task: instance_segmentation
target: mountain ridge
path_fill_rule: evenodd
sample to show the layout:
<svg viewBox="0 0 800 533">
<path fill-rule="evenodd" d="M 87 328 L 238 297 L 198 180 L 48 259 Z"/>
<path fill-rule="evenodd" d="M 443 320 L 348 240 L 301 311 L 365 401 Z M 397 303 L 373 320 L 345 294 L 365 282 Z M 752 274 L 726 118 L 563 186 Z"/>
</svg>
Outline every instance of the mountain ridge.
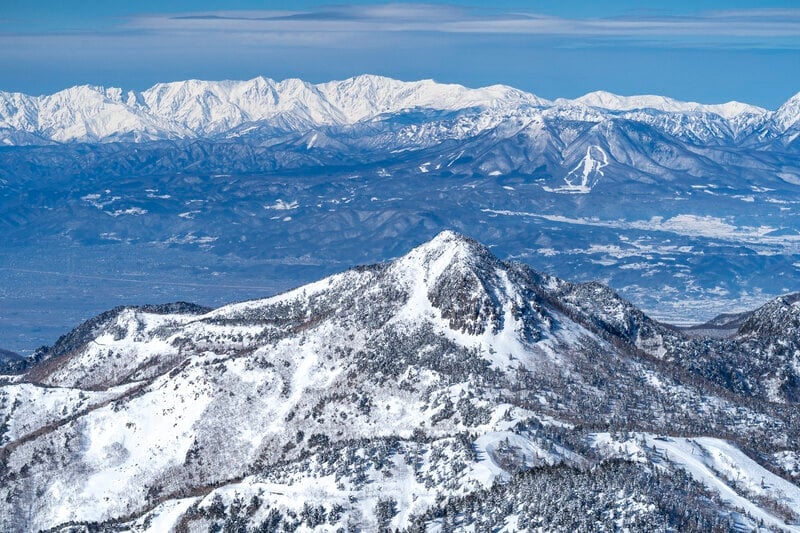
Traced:
<svg viewBox="0 0 800 533">
<path fill-rule="evenodd" d="M 21 93 L 0 92 L 0 133 L 0 142 L 7 145 L 36 144 L 28 133 L 43 142 L 112 142 L 122 140 L 138 142 L 172 139 L 210 138 L 255 123 L 275 123 L 295 131 L 305 131 L 319 126 L 350 125 L 409 109 L 431 109 L 459 111 L 475 108 L 500 112 L 515 109 L 552 109 L 562 113 L 576 107 L 596 110 L 605 113 L 626 113 L 635 120 L 651 112 L 674 117 L 706 117 L 736 131 L 746 131 L 753 128 L 782 134 L 796 127 L 800 118 L 796 94 L 774 112 L 739 102 L 712 105 L 684 102 L 661 96 L 645 95 L 628 97 L 597 91 L 572 100 L 560 99 L 549 101 L 509 86 L 497 85 L 474 89 L 455 84 L 442 84 L 429 80 L 406 82 L 375 75 L 362 75 L 344 80 L 313 84 L 297 79 L 278 81 L 260 76 L 246 81 L 225 80 L 216 82 L 193 80 L 159 83 L 141 92 L 87 85 L 71 87 L 50 95 L 32 96 Z M 658 117 L 647 116 L 648 121 L 659 121 Z"/>
<path fill-rule="evenodd" d="M 509 341 L 513 350 L 522 350 L 525 343 L 534 343 L 553 335 L 559 337 L 557 321 L 542 307 L 548 305 L 604 339 L 622 343 L 653 358 L 679 364 L 699 376 L 735 390 L 742 386 L 719 378 L 741 366 L 748 366 L 758 379 L 768 379 L 774 355 L 786 356 L 789 365 L 793 348 L 800 350 L 800 306 L 796 305 L 800 292 L 780 296 L 751 311 L 734 315 L 736 330 L 723 317 L 693 328 L 679 328 L 653 320 L 609 288 L 597 282 L 572 283 L 538 272 L 523 264 L 498 260 L 482 243 L 453 231 L 447 230 L 391 262 L 357 267 L 271 297 L 231 304 L 214 309 L 184 302 L 156 305 L 120 306 L 92 318 L 58 339 L 53 346 L 39 351 L 31 360 L 30 378 L 44 385 L 68 385 L 46 380 L 70 355 L 90 347 L 100 331 L 116 340 L 128 338 L 145 326 L 139 315 L 183 315 L 220 324 L 236 324 L 260 317 L 260 308 L 284 308 L 288 302 L 318 298 L 339 285 L 364 284 L 359 279 L 365 275 L 369 286 L 388 283 L 400 288 L 380 289 L 379 294 L 390 294 L 393 302 L 403 304 L 397 320 L 421 313 L 445 322 L 449 329 L 463 335 L 495 341 L 508 324 L 515 324 L 524 345 Z M 704 341 L 703 331 L 715 328 L 720 321 L 729 330 L 727 339 L 718 339 L 712 334 Z M 737 352 L 745 350 L 770 354 L 761 367 L 753 367 L 754 358 Z M 709 370 L 697 365 L 712 363 L 715 357 L 731 359 L 731 365 Z M 766 386 L 752 383 L 745 386 L 748 394 L 768 397 Z M 301 317 L 291 327 L 302 330 L 321 318 Z M 790 386 L 800 385 L 800 374 L 787 369 Z M 709 352 L 694 360 L 679 361 L 687 349 L 690 353 Z M 513 286 L 520 280 L 532 285 L 523 292 Z M 337 312 L 330 306 L 320 312 L 323 318 Z M 800 397 L 799 388 L 788 393 L 791 402 Z M 83 388 L 95 388 L 100 382 L 82 383 Z M 699 330 L 696 334 L 686 337 L 681 332 Z M 769 340 L 769 348 L 757 344 L 764 339 Z M 771 401 L 787 401 L 773 394 Z M 134 372 L 143 371 L 138 362 Z"/>
</svg>

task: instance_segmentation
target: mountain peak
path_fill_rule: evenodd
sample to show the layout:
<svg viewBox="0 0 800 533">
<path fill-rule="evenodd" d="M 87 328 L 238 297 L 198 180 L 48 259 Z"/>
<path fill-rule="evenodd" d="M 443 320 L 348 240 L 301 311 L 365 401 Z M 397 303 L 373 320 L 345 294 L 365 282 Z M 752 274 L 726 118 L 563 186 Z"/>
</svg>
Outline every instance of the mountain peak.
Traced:
<svg viewBox="0 0 800 533">
<path fill-rule="evenodd" d="M 786 101 L 781 107 L 782 108 L 786 106 L 796 106 L 800 105 L 800 92 L 798 92 L 795 94 Z"/>
<path fill-rule="evenodd" d="M 614 111 L 628 111 L 650 109 L 664 112 L 693 113 L 713 113 L 727 119 L 731 119 L 742 114 L 764 114 L 768 111 L 759 107 L 735 101 L 718 104 L 704 104 L 688 101 L 682 101 L 660 95 L 645 95 L 623 96 L 605 91 L 594 91 L 571 101 L 592 107 Z"/>
<path fill-rule="evenodd" d="M 800 92 L 798 92 L 778 108 L 774 115 L 773 120 L 778 126 L 779 130 L 786 131 L 800 124 Z"/>
<path fill-rule="evenodd" d="M 771 339 L 775 341 L 800 334 L 800 293 L 794 293 L 780 296 L 768 302 L 751 313 L 738 330 L 738 335 L 742 336 L 753 335 Z"/>
<path fill-rule="evenodd" d="M 486 247 L 474 240 L 448 229 L 391 264 L 390 273 L 410 293 L 408 308 L 412 313 L 431 305 L 451 329 L 470 335 L 497 334 L 505 328 L 504 324 L 514 322 L 506 313 L 520 299 L 515 288 L 508 281 L 508 274 L 500 262 Z"/>
<path fill-rule="evenodd" d="M 420 245 L 398 261 L 402 262 L 412 262 L 427 267 L 434 278 L 438 277 L 439 271 L 452 264 L 457 263 L 467 267 L 489 262 L 493 264 L 498 261 L 490 251 L 482 244 L 471 238 L 451 230 L 444 230 L 427 242 Z"/>
<path fill-rule="evenodd" d="M 481 243 L 456 231 L 447 229 L 442 231 L 425 243 L 420 246 L 423 247 L 440 248 L 463 247 L 476 247 L 485 248 Z"/>
<path fill-rule="evenodd" d="M 395 79 L 385 76 L 365 73 L 348 78 L 339 82 L 340 84 L 359 85 L 390 85 L 399 83 L 403 83 Z"/>
<path fill-rule="evenodd" d="M 653 109 L 661 111 L 673 111 L 682 110 L 684 103 L 664 96 L 652 95 L 621 96 L 607 91 L 593 91 L 572 101 L 592 107 L 615 111 L 624 111 L 642 109 Z"/>
</svg>

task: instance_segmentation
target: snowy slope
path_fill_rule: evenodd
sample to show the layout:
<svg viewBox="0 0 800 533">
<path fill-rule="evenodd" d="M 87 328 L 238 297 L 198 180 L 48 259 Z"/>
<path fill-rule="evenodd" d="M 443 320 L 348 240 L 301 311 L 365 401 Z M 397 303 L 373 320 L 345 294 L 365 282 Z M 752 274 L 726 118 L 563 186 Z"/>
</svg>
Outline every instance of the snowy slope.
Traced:
<svg viewBox="0 0 800 533">
<path fill-rule="evenodd" d="M 599 286 L 577 286 L 538 273 L 523 265 L 500 261 L 483 245 L 452 232 L 445 232 L 390 263 L 355 268 L 270 298 L 236 303 L 210 311 L 184 304 L 114 309 L 63 337 L 19 382 L 0 385 L 0 526 L 7 530 L 105 526 L 122 521 L 139 532 L 180 526 L 199 531 L 222 523 L 306 528 L 353 527 L 370 530 L 455 521 L 465 530 L 496 513 L 446 517 L 445 502 L 469 507 L 473 498 L 541 503 L 539 519 L 551 524 L 549 492 L 524 495 L 538 479 L 567 479 L 579 487 L 574 512 L 587 517 L 604 510 L 629 527 L 687 527 L 672 506 L 676 496 L 696 512 L 697 524 L 728 523 L 740 510 L 749 525 L 768 515 L 776 528 L 784 523 L 754 493 L 776 502 L 780 490 L 795 498 L 796 486 L 770 473 L 762 490 L 751 484 L 764 468 L 722 440 L 697 439 L 725 472 L 748 472 L 752 481 L 732 499 L 698 473 L 694 482 L 672 469 L 658 486 L 645 466 L 660 461 L 659 454 L 620 458 L 618 445 L 598 445 L 597 430 L 677 433 L 685 438 L 718 433 L 772 458 L 797 452 L 796 406 L 776 404 L 710 386 L 703 376 L 643 353 L 651 337 L 635 340 L 644 316 Z M 533 520 L 531 508 L 497 510 L 508 528 Z M 628 484 L 634 471 L 637 488 Z M 714 504 L 716 490 L 724 499 Z"/>
<path fill-rule="evenodd" d="M 796 523 L 800 515 L 800 487 L 791 483 L 767 470 L 728 442 L 713 438 L 684 439 L 662 438 L 649 436 L 646 440 L 648 446 L 660 452 L 666 461 L 686 470 L 697 480 L 718 491 L 722 499 L 745 511 L 752 517 L 768 526 L 795 532 L 800 531 L 800 524 Z M 779 517 L 778 514 L 789 515 L 789 520 Z M 753 498 L 763 498 L 757 503 L 753 502 Z M 767 501 L 773 507 L 765 509 Z"/>
</svg>

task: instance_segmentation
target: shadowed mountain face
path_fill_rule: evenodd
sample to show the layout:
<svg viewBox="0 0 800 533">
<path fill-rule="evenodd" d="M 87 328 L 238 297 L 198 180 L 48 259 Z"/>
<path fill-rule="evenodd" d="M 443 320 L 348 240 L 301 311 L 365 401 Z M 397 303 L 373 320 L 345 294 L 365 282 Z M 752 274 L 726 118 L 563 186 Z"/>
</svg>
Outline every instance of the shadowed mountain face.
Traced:
<svg viewBox="0 0 800 533">
<path fill-rule="evenodd" d="M 611 519 L 620 527 L 694 530 L 752 528 L 791 529 L 800 502 L 797 391 L 798 347 L 792 299 L 779 299 L 754 312 L 731 339 L 692 338 L 652 320 L 603 284 L 574 284 L 498 258 L 482 244 L 453 232 L 446 232 L 390 262 L 348 270 L 270 298 L 231 304 L 211 310 L 188 304 L 118 308 L 98 316 L 61 338 L 24 375 L 6 378 L 0 389 L 0 526 L 8 530 L 113 527 L 136 530 L 251 528 L 409 529 L 498 527 L 595 528 Z M 571 501 L 555 506 L 568 488 Z"/>
<path fill-rule="evenodd" d="M 4 350 L 0 349 L 0 357 L 4 360 L 6 360 L 17 359 L 21 357 L 18 353 L 15 353 L 8 350 Z"/>
<path fill-rule="evenodd" d="M 22 356 L 14 352 L 7 350 L 0 349 L 0 362 L 4 363 L 17 360 L 22 359 Z"/>
<path fill-rule="evenodd" d="M 4 253 L 0 255 L 0 287 L 6 308 L 0 318 L 0 346 L 28 355 L 77 323 L 116 305 L 183 300 L 214 306 L 303 284 L 351 265 L 389 260 L 447 228 L 476 236 L 502 258 L 512 258 L 571 280 L 600 280 L 655 316 L 684 324 L 702 322 L 723 311 L 744 311 L 800 286 L 797 211 L 800 177 L 797 96 L 774 112 L 738 103 L 703 105 L 650 96 L 628 98 L 598 92 L 579 99 L 550 102 L 506 86 L 473 89 L 430 82 L 402 82 L 371 76 L 313 86 L 300 81 L 184 82 L 158 85 L 142 93 L 79 86 L 44 98 L 0 92 L 0 226 Z"/>
</svg>

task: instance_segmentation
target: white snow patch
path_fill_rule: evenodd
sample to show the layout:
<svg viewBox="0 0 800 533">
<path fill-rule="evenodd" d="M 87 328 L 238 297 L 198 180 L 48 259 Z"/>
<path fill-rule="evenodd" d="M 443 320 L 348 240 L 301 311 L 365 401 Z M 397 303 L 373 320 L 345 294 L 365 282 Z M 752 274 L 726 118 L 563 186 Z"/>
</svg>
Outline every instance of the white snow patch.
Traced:
<svg viewBox="0 0 800 533">
<path fill-rule="evenodd" d="M 543 186 L 543 189 L 549 192 L 580 194 L 588 194 L 604 174 L 602 169 L 608 165 L 608 156 L 601 147 L 594 145 L 587 146 L 586 154 L 576 167 L 571 170 L 564 179 L 567 184 L 560 187 L 554 188 Z"/>
<path fill-rule="evenodd" d="M 148 213 L 148 211 L 142 208 L 136 207 L 131 207 L 133 208 L 115 210 L 113 211 L 105 211 L 105 213 L 115 218 L 120 216 L 127 215 L 139 216 L 144 215 Z"/>
<path fill-rule="evenodd" d="M 282 199 L 277 199 L 274 204 L 264 206 L 264 209 L 271 210 L 292 210 L 297 208 L 300 206 L 296 200 L 288 201 L 288 202 Z"/>
<path fill-rule="evenodd" d="M 309 149 L 313 148 L 313 147 L 316 142 L 318 138 L 318 134 L 314 133 L 310 138 L 307 143 L 306 148 Z"/>
<path fill-rule="evenodd" d="M 484 208 L 482 212 L 498 215 L 532 217 L 559 223 L 622 229 L 632 229 L 648 231 L 663 231 L 683 235 L 707 237 L 748 242 L 757 242 L 765 244 L 786 245 L 793 243 L 800 243 L 800 235 L 776 236 L 768 235 L 777 228 L 765 225 L 759 226 L 736 226 L 731 219 L 723 219 L 718 217 L 687 214 L 680 214 L 665 220 L 662 216 L 655 216 L 648 220 L 602 220 L 598 218 L 572 218 L 565 216 L 519 211 L 489 209 Z"/>
</svg>

